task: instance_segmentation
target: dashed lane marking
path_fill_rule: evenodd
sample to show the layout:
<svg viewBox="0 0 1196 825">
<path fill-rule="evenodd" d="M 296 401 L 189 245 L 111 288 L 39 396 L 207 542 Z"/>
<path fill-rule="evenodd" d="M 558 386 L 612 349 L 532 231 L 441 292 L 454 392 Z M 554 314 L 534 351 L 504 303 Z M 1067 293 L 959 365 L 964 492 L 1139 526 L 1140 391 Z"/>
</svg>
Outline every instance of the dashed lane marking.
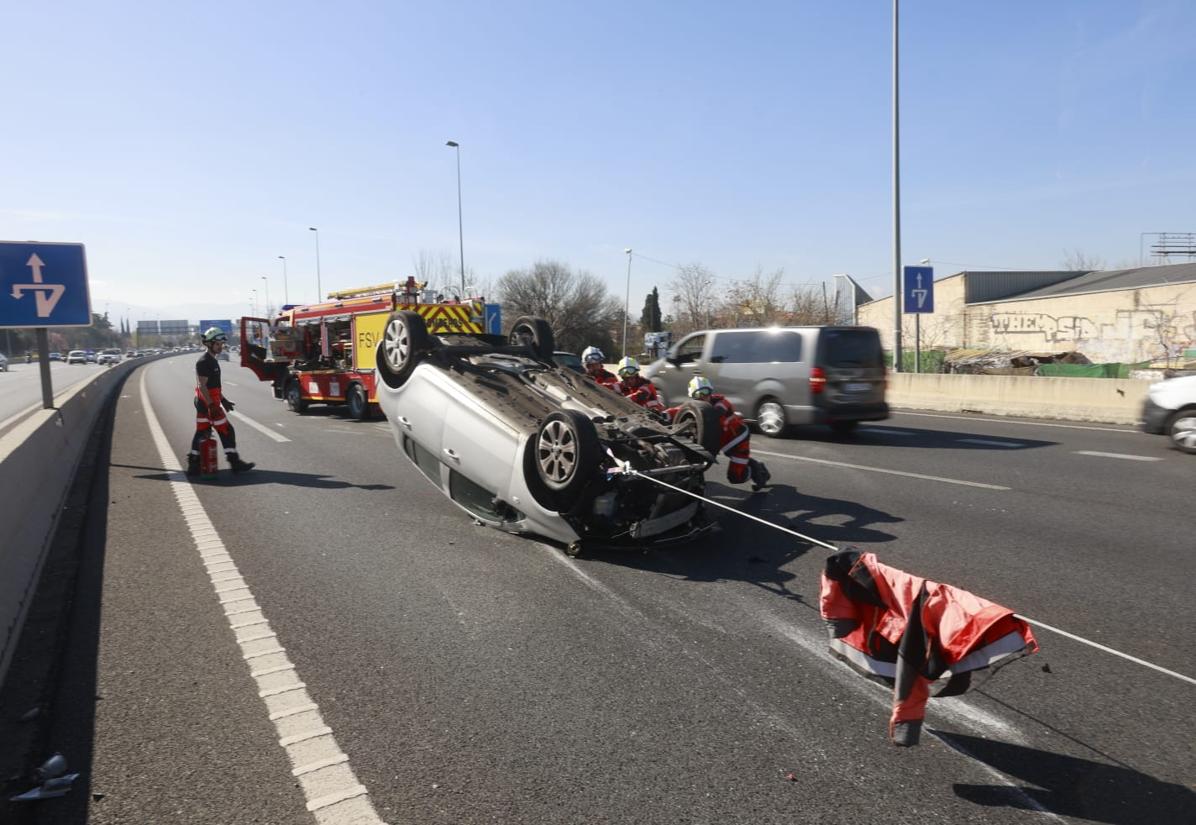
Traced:
<svg viewBox="0 0 1196 825">
<path fill-rule="evenodd" d="M 282 443 L 289 442 L 290 439 L 280 434 L 252 419 L 240 412 L 234 410 L 230 415 L 247 424 L 251 427 L 277 442 Z"/>
<path fill-rule="evenodd" d="M 1007 491 L 1012 488 L 1004 486 L 895 470 L 795 455 L 784 453 L 759 450 L 752 450 L 757 454 L 844 468 L 919 479 L 956 485 L 973 487 L 998 491 Z"/>
<path fill-rule="evenodd" d="M 171 487 L 228 624 L 278 738 L 291 763 L 294 778 L 279 778 L 280 782 L 297 781 L 304 794 L 306 807 L 319 825 L 383 825 L 365 787 L 361 785 L 334 737 L 248 586 L 230 582 L 244 580 L 185 475 L 150 404 L 144 373 L 141 379 L 140 395 L 146 420 L 164 468 L 169 472 Z M 238 416 L 280 441 L 288 440 L 241 416 Z M 259 618 L 237 619 L 255 612 Z"/>
<path fill-rule="evenodd" d="M 1097 451 L 1074 451 L 1074 454 L 1098 457 L 1147 462 L 1153 462 L 1163 460 L 1158 457 L 1145 456 Z"/>
</svg>

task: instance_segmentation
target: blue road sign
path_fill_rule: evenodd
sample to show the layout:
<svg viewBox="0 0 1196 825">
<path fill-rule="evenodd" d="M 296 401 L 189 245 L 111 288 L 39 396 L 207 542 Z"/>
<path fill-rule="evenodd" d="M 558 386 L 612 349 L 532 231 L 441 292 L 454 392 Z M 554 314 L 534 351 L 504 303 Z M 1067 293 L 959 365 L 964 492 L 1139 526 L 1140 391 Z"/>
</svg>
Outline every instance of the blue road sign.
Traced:
<svg viewBox="0 0 1196 825">
<path fill-rule="evenodd" d="M 0 327 L 33 327 L 88 326 L 92 323 L 84 247 L 80 244 L 23 242 L 0 242 Z"/>
<path fill-rule="evenodd" d="M 934 312 L 934 289 L 933 268 L 921 266 L 905 266 L 904 270 L 903 287 L 903 311 L 907 313 L 922 314 Z"/>
<path fill-rule="evenodd" d="M 210 327 L 216 327 L 220 329 L 230 336 L 232 335 L 233 327 L 232 321 L 227 319 L 213 320 L 200 320 L 198 324 L 199 331 L 201 334 Z"/>
<path fill-rule="evenodd" d="M 498 335 L 502 334 L 501 305 L 497 304 L 484 304 L 485 321 L 484 330 L 486 334 Z"/>
</svg>

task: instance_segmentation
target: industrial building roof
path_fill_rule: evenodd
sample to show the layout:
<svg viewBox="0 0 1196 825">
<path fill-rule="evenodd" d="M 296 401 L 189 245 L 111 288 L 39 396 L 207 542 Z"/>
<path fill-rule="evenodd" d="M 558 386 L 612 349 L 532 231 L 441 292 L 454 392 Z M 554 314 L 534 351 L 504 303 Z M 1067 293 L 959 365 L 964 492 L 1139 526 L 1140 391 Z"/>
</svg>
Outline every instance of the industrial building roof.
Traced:
<svg viewBox="0 0 1196 825">
<path fill-rule="evenodd" d="M 1000 300 L 1017 296 L 1061 283 L 1085 274 L 1083 271 L 1034 271 L 1030 270 L 1010 271 L 987 271 L 966 271 L 962 273 L 965 277 L 964 301 L 968 304 Z"/>
<path fill-rule="evenodd" d="M 1196 282 L 1196 263 L 1144 267 L 1107 271 L 1093 271 L 1085 273 L 1066 273 L 1069 277 L 1023 292 L 1006 293 L 1006 295 L 980 298 L 965 297 L 966 303 L 987 302 L 1001 300 L 1018 301 L 1098 292 L 1161 286 L 1177 283 Z M 1015 273 L 968 273 L 968 288 L 976 275 L 1002 274 L 1019 274 Z"/>
</svg>

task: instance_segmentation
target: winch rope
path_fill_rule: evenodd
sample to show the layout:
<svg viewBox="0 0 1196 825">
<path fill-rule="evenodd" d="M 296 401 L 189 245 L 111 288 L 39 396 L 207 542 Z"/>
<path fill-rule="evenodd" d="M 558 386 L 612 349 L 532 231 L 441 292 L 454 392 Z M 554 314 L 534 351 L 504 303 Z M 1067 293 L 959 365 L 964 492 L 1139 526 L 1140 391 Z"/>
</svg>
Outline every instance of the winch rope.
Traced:
<svg viewBox="0 0 1196 825">
<path fill-rule="evenodd" d="M 639 472 L 624 464 L 623 472 L 651 481 L 659 485 L 782 532 L 787 533 L 809 543 L 837 552 L 842 549 L 832 544 L 827 543 L 737 509 Z M 1014 617 L 1038 628 L 1053 632 L 1075 641 L 1196 686 L 1196 679 L 1149 662 L 1036 620 L 1015 613 Z"/>
</svg>

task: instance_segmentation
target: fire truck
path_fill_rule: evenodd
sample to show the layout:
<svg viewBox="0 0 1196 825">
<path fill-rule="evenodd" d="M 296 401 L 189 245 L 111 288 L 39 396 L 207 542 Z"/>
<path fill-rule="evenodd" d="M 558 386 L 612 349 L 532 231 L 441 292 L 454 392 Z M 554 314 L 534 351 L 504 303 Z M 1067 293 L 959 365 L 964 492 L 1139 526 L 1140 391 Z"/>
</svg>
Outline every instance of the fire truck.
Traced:
<svg viewBox="0 0 1196 825">
<path fill-rule="evenodd" d="M 410 309 L 423 316 L 429 332 L 437 334 L 457 332 L 484 333 L 485 306 L 482 300 L 445 301 L 409 276 L 405 283 L 393 283 L 329 293 L 327 302 L 304 306 L 286 306 L 272 319 L 242 317 L 240 333 L 241 365 L 252 370 L 262 381 L 271 381 L 275 397 L 284 400 L 290 409 L 302 415 L 312 403 L 347 406 L 350 416 L 362 421 L 377 412 L 375 352 L 391 312 Z"/>
</svg>

